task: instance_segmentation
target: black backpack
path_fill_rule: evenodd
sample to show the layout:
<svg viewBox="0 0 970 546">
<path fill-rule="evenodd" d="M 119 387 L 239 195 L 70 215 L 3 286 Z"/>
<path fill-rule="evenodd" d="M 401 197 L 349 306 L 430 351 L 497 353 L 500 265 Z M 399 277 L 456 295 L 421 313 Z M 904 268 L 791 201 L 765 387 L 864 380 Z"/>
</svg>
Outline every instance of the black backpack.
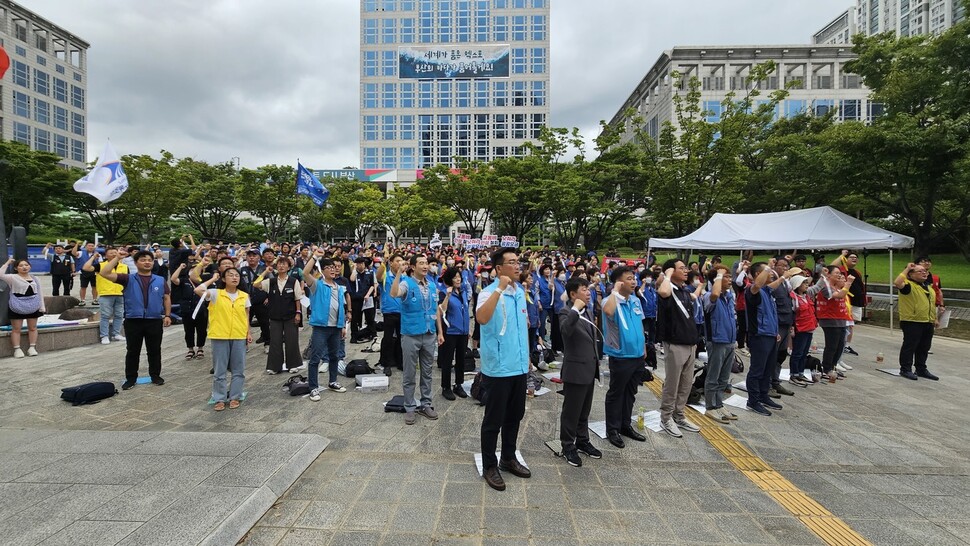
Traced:
<svg viewBox="0 0 970 546">
<path fill-rule="evenodd" d="M 310 393 L 310 387 L 307 378 L 301 375 L 294 375 L 288 379 L 283 385 L 283 390 L 292 396 L 302 396 Z"/>
<path fill-rule="evenodd" d="M 483 374 L 479 371 L 475 376 L 470 391 L 472 398 L 479 401 L 480 405 L 485 405 L 487 393 L 483 384 Z"/>
<path fill-rule="evenodd" d="M 385 403 L 384 408 L 384 412 L 389 412 L 404 413 L 406 412 L 404 396 L 402 395 L 395 395 L 392 399 Z"/>
<path fill-rule="evenodd" d="M 356 359 L 349 362 L 346 366 L 344 375 L 348 378 L 353 378 L 357 375 L 363 375 L 376 373 L 373 369 L 369 367 L 368 362 L 362 359 Z"/>
<path fill-rule="evenodd" d="M 104 399 L 109 398 L 118 393 L 113 383 L 109 382 L 93 382 L 62 389 L 61 398 L 66 401 L 71 402 L 73 406 L 96 403 Z"/>
</svg>

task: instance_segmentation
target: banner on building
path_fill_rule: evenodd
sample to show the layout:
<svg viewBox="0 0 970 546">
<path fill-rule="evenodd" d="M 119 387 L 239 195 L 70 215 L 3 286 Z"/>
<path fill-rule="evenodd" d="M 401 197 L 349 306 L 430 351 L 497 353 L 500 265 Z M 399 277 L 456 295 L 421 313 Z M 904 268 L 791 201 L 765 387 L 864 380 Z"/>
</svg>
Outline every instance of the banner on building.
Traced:
<svg viewBox="0 0 970 546">
<path fill-rule="evenodd" d="M 460 79 L 483 78 L 508 78 L 510 71 L 510 44 L 457 44 L 456 45 L 408 46 L 399 46 L 399 79 Z"/>
</svg>

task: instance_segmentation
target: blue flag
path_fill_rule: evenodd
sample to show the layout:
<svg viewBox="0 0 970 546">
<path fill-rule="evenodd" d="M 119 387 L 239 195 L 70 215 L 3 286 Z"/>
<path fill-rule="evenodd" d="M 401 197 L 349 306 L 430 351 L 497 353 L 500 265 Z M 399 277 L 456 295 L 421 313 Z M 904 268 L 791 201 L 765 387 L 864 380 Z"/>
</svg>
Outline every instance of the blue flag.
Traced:
<svg viewBox="0 0 970 546">
<path fill-rule="evenodd" d="M 330 193 L 314 175 L 314 174 L 303 166 L 298 161 L 296 188 L 297 194 L 305 195 L 311 198 L 318 207 L 322 207 L 328 198 Z"/>
</svg>

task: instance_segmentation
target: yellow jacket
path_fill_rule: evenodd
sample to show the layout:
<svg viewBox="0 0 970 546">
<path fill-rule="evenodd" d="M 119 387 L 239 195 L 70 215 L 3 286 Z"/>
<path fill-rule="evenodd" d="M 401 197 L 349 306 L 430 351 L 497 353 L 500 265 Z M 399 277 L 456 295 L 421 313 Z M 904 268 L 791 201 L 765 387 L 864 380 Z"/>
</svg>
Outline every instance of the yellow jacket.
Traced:
<svg viewBox="0 0 970 546">
<path fill-rule="evenodd" d="M 219 288 L 215 300 L 209 302 L 209 317 L 208 338 L 213 339 L 232 340 L 247 339 L 249 332 L 249 319 L 247 305 L 249 298 L 248 294 L 242 291 L 235 292 L 237 296 L 234 302 L 225 290 Z"/>
<path fill-rule="evenodd" d="M 911 287 L 909 294 L 899 293 L 899 321 L 905 321 L 927 323 L 935 323 L 937 317 L 937 313 L 935 305 L 935 294 L 932 286 L 925 287 L 906 278 L 907 285 Z"/>
<path fill-rule="evenodd" d="M 123 293 L 123 286 L 107 279 L 99 274 L 96 274 L 96 286 L 99 297 L 104 296 L 121 296 Z M 125 274 L 129 273 L 128 266 L 121 263 L 118 263 L 113 271 L 114 273 L 121 274 Z M 104 265 L 108 262 L 103 262 L 99 265 Z"/>
</svg>

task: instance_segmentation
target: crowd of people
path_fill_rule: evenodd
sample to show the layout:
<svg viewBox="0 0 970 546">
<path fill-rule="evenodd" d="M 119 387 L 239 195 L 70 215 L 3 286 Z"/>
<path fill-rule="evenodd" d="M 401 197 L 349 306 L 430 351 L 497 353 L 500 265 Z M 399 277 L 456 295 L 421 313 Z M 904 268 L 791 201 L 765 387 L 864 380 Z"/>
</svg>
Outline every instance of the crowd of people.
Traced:
<svg viewBox="0 0 970 546">
<path fill-rule="evenodd" d="M 745 381 L 748 410 L 766 416 L 784 408 L 778 399 L 795 394 L 781 379 L 782 364 L 790 356 L 788 385 L 803 388 L 817 382 L 837 382 L 851 367 L 841 361 L 843 352 L 855 353 L 849 344 L 853 325 L 863 319 L 866 295 L 856 253 L 844 249 L 830 264 L 818 253 L 809 267 L 806 254 L 793 253 L 755 262 L 749 251 L 729 266 L 718 256 L 691 261 L 671 259 L 660 265 L 650 253 L 628 261 L 612 253 L 568 253 L 546 247 L 470 249 L 448 245 L 394 245 L 378 243 L 296 244 L 269 241 L 247 244 L 197 243 L 188 235 L 173 240 L 167 254 L 159 245 L 97 248 L 90 242 L 46 246 L 55 295 L 69 295 L 79 275 L 81 303 L 99 305 L 101 343 L 126 342 L 124 391 L 136 386 L 143 346 L 152 383 L 162 385 L 161 333 L 175 319 L 183 327 L 187 360 L 204 359 L 207 340 L 211 346 L 214 410 L 236 409 L 242 404 L 248 346 L 262 346 L 267 374 L 307 372 L 310 402 L 320 401 L 323 390 L 346 393 L 338 378 L 344 372 L 347 342 L 370 344 L 379 355 L 378 370 L 391 377 L 395 368 L 402 374 L 405 424 L 413 425 L 419 416 L 435 421 L 434 368 L 438 367 L 441 397 L 449 401 L 470 396 L 462 384 L 481 359 L 481 400 L 486 409 L 481 427 L 484 478 L 493 489 L 505 489 L 501 471 L 528 478 L 531 472 L 515 458 L 519 426 L 533 388 L 529 375 L 557 358 L 564 397 L 560 423 L 561 454 L 573 467 L 603 455 L 590 441 L 588 429 L 594 386 L 605 358 L 610 380 L 605 402 L 607 441 L 620 449 L 626 440 L 646 441 L 633 424 L 633 405 L 641 383 L 652 380 L 661 354 L 665 371 L 660 408 L 660 427 L 674 438 L 701 429 L 684 414 L 688 398 L 697 386 L 697 360 L 704 361 L 702 388 L 707 414 L 725 425 L 739 418 L 724 405 L 733 365 L 740 355 L 750 358 Z M 925 365 L 937 317 L 943 306 L 939 277 L 931 274 L 928 256 L 908 265 L 894 282 L 899 291 L 903 345 L 899 356 L 901 377 L 937 379 Z M 36 355 L 36 321 L 44 312 L 42 292 L 27 260 L 9 260 L 16 272 L 0 276 L 12 286 L 10 313 L 16 357 L 25 356 L 20 346 L 21 323 L 28 322 L 29 356 Z M 824 350 L 816 371 L 809 355 L 817 327 L 823 330 Z M 305 325 L 312 329 L 309 345 L 302 349 L 298 338 Z M 321 364 L 328 371 L 325 388 L 318 379 Z"/>
</svg>

